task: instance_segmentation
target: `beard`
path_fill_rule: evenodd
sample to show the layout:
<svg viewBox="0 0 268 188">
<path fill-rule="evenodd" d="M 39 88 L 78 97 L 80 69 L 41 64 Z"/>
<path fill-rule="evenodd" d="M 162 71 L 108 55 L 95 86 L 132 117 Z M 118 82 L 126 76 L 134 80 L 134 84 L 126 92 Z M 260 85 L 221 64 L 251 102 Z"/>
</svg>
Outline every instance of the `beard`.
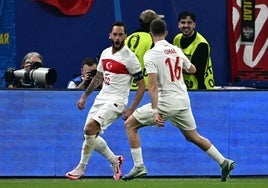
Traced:
<svg viewBox="0 0 268 188">
<path fill-rule="evenodd" d="M 194 34 L 194 29 L 188 28 L 182 28 L 182 32 L 184 37 L 188 37 L 192 36 L 193 32 Z"/>
<path fill-rule="evenodd" d="M 118 51 L 123 48 L 124 44 L 124 41 L 120 42 L 121 41 L 112 41 L 112 49 L 113 47 L 114 51 Z"/>
</svg>

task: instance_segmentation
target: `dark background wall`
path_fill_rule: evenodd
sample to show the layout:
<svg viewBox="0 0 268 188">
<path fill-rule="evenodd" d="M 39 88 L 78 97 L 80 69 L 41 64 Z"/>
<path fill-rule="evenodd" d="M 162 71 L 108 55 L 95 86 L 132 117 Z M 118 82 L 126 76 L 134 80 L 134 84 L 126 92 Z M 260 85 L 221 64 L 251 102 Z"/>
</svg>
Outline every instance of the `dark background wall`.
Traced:
<svg viewBox="0 0 268 188">
<path fill-rule="evenodd" d="M 226 0 L 217 1 L 205 0 L 202 1 L 198 0 L 178 0 L 145 0 L 137 2 L 136 0 L 95 0 L 91 8 L 87 14 L 79 16 L 67 16 L 63 14 L 55 7 L 50 6 L 46 4 L 30 0 L 20 0 L 15 1 L 16 11 L 16 63 L 19 67 L 22 59 L 25 54 L 30 51 L 38 51 L 44 56 L 45 62 L 45 66 L 51 68 L 56 68 L 58 75 L 57 82 L 54 87 L 57 88 L 65 88 L 68 82 L 74 74 L 80 74 L 80 66 L 83 59 L 88 56 L 93 57 L 101 53 L 102 50 L 110 45 L 108 37 L 110 26 L 113 22 L 121 17 L 128 27 L 128 34 L 132 33 L 139 27 L 138 23 L 138 19 L 140 12 L 146 9 L 153 9 L 160 14 L 164 14 L 168 26 L 169 34 L 167 39 L 171 41 L 175 34 L 179 32 L 177 25 L 177 14 L 184 10 L 189 10 L 195 12 L 197 19 L 197 30 L 205 36 L 210 43 L 215 77 L 216 85 L 226 85 L 230 80 L 230 66 L 228 46 Z M 120 7 L 115 6 L 115 2 L 119 2 Z"/>
</svg>

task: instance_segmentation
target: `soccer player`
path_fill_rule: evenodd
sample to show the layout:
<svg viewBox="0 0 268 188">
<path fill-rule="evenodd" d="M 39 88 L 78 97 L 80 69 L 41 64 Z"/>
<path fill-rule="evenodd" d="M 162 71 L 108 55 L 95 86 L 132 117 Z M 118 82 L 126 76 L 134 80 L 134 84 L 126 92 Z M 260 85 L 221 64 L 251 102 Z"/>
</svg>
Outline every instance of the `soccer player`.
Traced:
<svg viewBox="0 0 268 188">
<path fill-rule="evenodd" d="M 125 46 L 126 32 L 126 28 L 123 22 L 116 22 L 112 25 L 109 37 L 112 43 L 112 46 L 104 50 L 101 55 L 97 68 L 97 73 L 88 87 L 81 97 L 77 104 L 77 105 L 80 110 L 84 109 L 87 98 L 92 91 L 102 84 L 102 88 L 96 97 L 94 103 L 89 112 L 86 121 L 84 129 L 84 141 L 82 146 L 81 157 L 79 164 L 74 170 L 66 173 L 66 177 L 75 180 L 81 178 L 84 174 L 88 161 L 91 156 L 93 149 L 97 151 L 110 161 L 114 173 L 113 178 L 115 180 L 119 180 L 121 176 L 121 167 L 124 157 L 115 155 L 110 149 L 104 139 L 99 134 L 104 132 L 117 118 L 123 114 L 123 119 L 125 119 L 131 114 L 132 114 L 136 107 L 139 103 L 146 89 L 139 61 L 135 55 L 129 48 Z M 132 76 L 139 86 L 133 101 L 131 105 L 127 108 L 130 86 Z"/>
<path fill-rule="evenodd" d="M 154 42 L 155 46 L 150 50 L 145 53 L 144 60 L 145 65 L 148 75 L 148 89 L 151 103 L 144 105 L 136 110 L 125 122 L 126 131 L 131 149 L 132 157 L 135 165 L 129 173 L 122 177 L 123 180 L 127 180 L 147 175 L 147 171 L 144 165 L 142 155 L 142 151 L 139 138 L 138 129 L 150 125 L 156 125 L 163 128 L 165 120 L 169 120 L 175 127 L 179 128 L 181 132 L 187 140 L 193 143 L 205 152 L 221 166 L 222 172 L 221 180 L 225 182 L 231 170 L 234 168 L 234 161 L 225 158 L 208 139 L 202 136 L 197 132 L 194 118 L 191 110 L 189 97 L 187 92 L 187 88 L 183 80 L 182 71 L 183 69 L 189 73 L 194 73 L 196 70 L 195 66 L 191 63 L 179 48 L 169 43 L 165 39 L 167 33 L 165 20 L 157 19 L 150 24 L 150 32 Z"/>
</svg>

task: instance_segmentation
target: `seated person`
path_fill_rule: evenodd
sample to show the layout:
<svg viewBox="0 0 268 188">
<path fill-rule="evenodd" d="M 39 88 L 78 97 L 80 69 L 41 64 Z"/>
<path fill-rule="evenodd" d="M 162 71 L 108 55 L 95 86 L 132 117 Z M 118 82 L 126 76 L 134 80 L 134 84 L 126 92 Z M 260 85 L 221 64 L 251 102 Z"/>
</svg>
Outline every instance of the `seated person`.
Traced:
<svg viewBox="0 0 268 188">
<path fill-rule="evenodd" d="M 24 79 L 26 78 L 12 78 L 6 81 L 6 87 L 9 88 L 52 88 L 52 86 L 47 84 L 36 83 L 35 81 Z M 36 69 L 43 66 L 43 59 L 42 55 L 37 52 L 28 52 L 24 57 L 22 63 L 21 68 L 27 71 L 31 71 L 32 69 Z"/>
<path fill-rule="evenodd" d="M 95 75 L 97 70 L 97 62 L 92 59 L 88 57 L 83 60 L 81 70 L 81 75 L 71 80 L 68 84 L 67 89 L 83 89 L 87 88 L 90 83 L 92 79 Z"/>
</svg>

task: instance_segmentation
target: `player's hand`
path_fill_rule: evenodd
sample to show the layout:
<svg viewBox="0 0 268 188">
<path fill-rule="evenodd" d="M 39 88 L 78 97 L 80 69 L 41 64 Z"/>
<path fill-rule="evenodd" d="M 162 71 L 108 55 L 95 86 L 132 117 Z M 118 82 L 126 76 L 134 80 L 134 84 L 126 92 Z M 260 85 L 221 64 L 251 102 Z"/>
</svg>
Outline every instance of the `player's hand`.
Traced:
<svg viewBox="0 0 268 188">
<path fill-rule="evenodd" d="M 85 107 L 86 100 L 86 96 L 84 95 L 83 94 L 77 104 L 77 106 L 79 110 L 83 110 Z"/>
<path fill-rule="evenodd" d="M 192 73 L 190 73 L 186 70 L 183 69 L 183 74 L 190 75 Z"/>
<path fill-rule="evenodd" d="M 127 108 L 123 111 L 122 115 L 122 119 L 125 120 L 135 111 L 129 108 Z"/>
<path fill-rule="evenodd" d="M 161 128 L 164 127 L 164 120 L 160 114 L 156 113 L 154 115 L 154 121 L 157 126 Z"/>
</svg>

